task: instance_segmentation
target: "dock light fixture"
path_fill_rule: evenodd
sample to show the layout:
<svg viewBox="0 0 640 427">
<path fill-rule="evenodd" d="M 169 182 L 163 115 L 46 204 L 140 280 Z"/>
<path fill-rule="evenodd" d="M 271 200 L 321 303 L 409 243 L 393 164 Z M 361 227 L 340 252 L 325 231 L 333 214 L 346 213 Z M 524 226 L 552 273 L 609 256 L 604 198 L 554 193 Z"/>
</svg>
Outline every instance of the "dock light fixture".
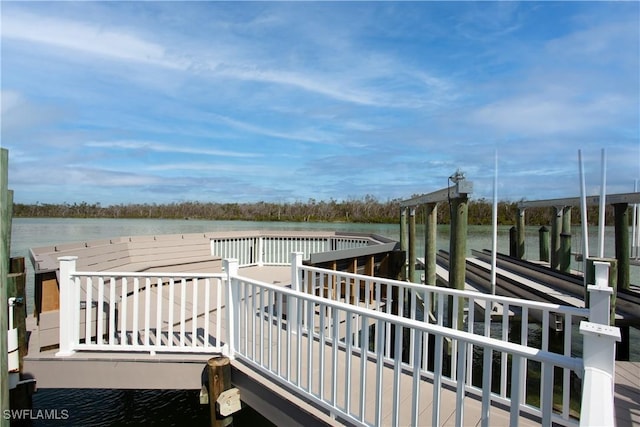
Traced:
<svg viewBox="0 0 640 427">
<path fill-rule="evenodd" d="M 464 194 L 468 194 L 473 192 L 473 181 L 466 181 L 465 173 L 458 168 L 455 173 L 449 177 L 449 180 L 455 184 L 456 190 L 459 195 Z"/>
</svg>

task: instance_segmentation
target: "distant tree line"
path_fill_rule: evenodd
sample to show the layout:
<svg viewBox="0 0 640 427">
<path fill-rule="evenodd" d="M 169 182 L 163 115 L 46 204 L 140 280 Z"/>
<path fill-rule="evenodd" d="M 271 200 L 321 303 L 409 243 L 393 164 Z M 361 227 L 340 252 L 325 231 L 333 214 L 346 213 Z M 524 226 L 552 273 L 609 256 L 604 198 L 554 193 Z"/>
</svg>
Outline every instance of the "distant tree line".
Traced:
<svg viewBox="0 0 640 427">
<path fill-rule="evenodd" d="M 258 202 L 252 203 L 238 203 L 186 202 L 163 204 L 120 204 L 103 206 L 99 203 L 25 204 L 15 203 L 13 207 L 13 217 L 107 218 L 131 218 L 229 220 L 307 222 L 397 223 L 399 219 L 400 199 L 381 202 L 373 196 L 368 195 L 360 199 L 318 201 L 312 198 L 305 202 L 281 203 Z M 490 225 L 492 216 L 492 202 L 485 199 L 469 200 L 468 209 L 468 223 L 474 225 Z M 554 217 L 553 208 L 526 208 L 525 219 L 528 225 L 550 225 Z M 512 225 L 516 223 L 517 213 L 517 202 L 500 201 L 498 205 L 498 223 L 502 225 Z M 449 203 L 439 203 L 438 208 L 438 224 L 448 224 L 450 220 Z M 598 210 L 595 206 L 589 208 L 589 223 L 593 225 L 598 221 Z M 416 223 L 424 223 L 425 213 L 422 207 L 416 209 Z M 578 208 L 572 208 L 572 224 L 580 223 L 580 212 Z M 608 224 L 613 224 L 613 209 L 608 206 L 606 214 Z"/>
</svg>

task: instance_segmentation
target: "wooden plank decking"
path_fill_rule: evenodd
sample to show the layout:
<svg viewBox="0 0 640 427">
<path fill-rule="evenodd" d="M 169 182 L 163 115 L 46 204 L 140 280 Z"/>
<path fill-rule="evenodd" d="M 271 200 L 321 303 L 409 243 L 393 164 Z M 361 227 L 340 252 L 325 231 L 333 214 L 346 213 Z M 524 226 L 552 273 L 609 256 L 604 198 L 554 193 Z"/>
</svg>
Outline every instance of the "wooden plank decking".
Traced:
<svg viewBox="0 0 640 427">
<path fill-rule="evenodd" d="M 621 362 L 616 362 L 615 397 L 615 411 L 617 427 L 640 426 L 640 362 Z"/>
</svg>

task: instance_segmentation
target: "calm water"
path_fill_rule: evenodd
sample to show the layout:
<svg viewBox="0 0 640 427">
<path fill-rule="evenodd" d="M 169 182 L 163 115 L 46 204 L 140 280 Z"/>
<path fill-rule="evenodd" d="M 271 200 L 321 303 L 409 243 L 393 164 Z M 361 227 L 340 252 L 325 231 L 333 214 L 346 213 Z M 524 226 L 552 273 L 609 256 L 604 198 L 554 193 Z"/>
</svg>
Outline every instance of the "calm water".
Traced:
<svg viewBox="0 0 640 427">
<path fill-rule="evenodd" d="M 395 224 L 300 223 L 223 221 L 98 219 L 37 219 L 17 218 L 13 220 L 11 250 L 12 256 L 24 256 L 27 260 L 28 281 L 27 286 L 28 310 L 33 311 L 33 270 L 28 259 L 28 248 L 71 242 L 101 239 L 109 237 L 239 230 L 322 230 L 376 233 L 392 239 L 399 239 L 399 226 Z M 209 426 L 208 407 L 199 404 L 198 391 L 102 390 L 73 390 L 52 389 L 39 391 L 34 396 L 34 409 L 50 410 L 68 409 L 69 420 L 33 421 L 35 426 L 56 425 L 180 425 Z M 491 248 L 491 227 L 481 226 L 470 226 L 468 232 L 468 250 Z M 530 259 L 538 259 L 538 227 L 529 227 L 526 231 L 526 256 Z M 262 419 L 248 407 L 234 417 L 234 426 L 265 424 L 266 420 Z M 498 231 L 498 251 L 508 253 L 509 226 L 501 226 Z M 449 226 L 440 226 L 438 230 L 438 249 L 448 249 Z M 606 230 L 605 256 L 614 257 L 613 228 Z M 417 226 L 417 248 L 418 256 L 424 256 L 424 226 Z M 573 253 L 583 245 L 579 227 L 573 227 Z M 591 253 L 595 252 L 598 245 L 596 227 L 589 230 Z M 631 283 L 640 284 L 640 268 L 632 267 Z M 573 262 L 572 268 L 580 270 L 582 264 Z"/>
</svg>

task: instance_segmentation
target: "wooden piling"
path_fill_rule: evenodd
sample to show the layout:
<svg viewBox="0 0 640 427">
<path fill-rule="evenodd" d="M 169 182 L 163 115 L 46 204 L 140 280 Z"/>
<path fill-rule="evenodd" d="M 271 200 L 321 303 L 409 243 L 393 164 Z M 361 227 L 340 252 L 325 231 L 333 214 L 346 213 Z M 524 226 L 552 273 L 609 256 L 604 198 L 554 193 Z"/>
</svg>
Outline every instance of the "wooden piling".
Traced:
<svg viewBox="0 0 640 427">
<path fill-rule="evenodd" d="M 571 233 L 571 219 L 572 207 L 570 206 L 566 206 L 563 208 L 562 221 L 562 233 L 572 234 Z"/>
<path fill-rule="evenodd" d="M 559 261 L 559 267 L 561 271 L 566 272 L 570 272 L 571 256 L 571 220 L 572 206 L 564 206 L 562 213 L 562 226 L 560 246 L 561 258 Z M 564 233 L 566 236 L 562 236 Z"/>
<path fill-rule="evenodd" d="M 222 392 L 231 388 L 231 367 L 229 358 L 224 356 L 219 356 L 208 359 L 208 379 L 209 381 L 208 388 L 211 422 L 211 427 L 222 427 L 232 425 L 233 417 L 230 416 L 223 418 L 219 415 L 216 409 L 216 401 Z"/>
<path fill-rule="evenodd" d="M 516 256 L 520 259 L 524 259 L 525 255 L 525 209 L 520 209 L 519 207 L 518 211 L 517 232 L 517 251 Z"/>
<path fill-rule="evenodd" d="M 409 237 L 408 241 L 409 245 L 408 250 L 408 279 L 411 283 L 415 281 L 416 267 L 416 232 L 416 207 L 409 207 Z"/>
<path fill-rule="evenodd" d="M 561 239 L 560 235 L 562 231 L 563 217 L 563 207 L 557 206 L 553 207 L 554 211 L 554 219 L 552 223 L 551 234 L 551 246 L 550 269 L 558 269 L 560 260 L 559 261 L 559 256 L 561 248 Z"/>
<path fill-rule="evenodd" d="M 571 257 L 571 234 L 562 232 L 560 236 L 561 246 L 560 244 L 559 263 L 559 270 L 566 273 L 570 273 Z"/>
<path fill-rule="evenodd" d="M 8 376 L 8 354 L 6 350 L 6 346 L 8 333 L 8 306 L 7 302 L 8 292 L 7 280 L 9 267 L 10 248 L 11 212 L 9 205 L 8 182 L 8 151 L 5 149 L 0 149 L 0 306 L 0 341 L 2 344 L 0 354 L 0 368 L 2 372 L 0 376 L 0 415 L 4 415 L 10 408 L 10 400 Z M 5 427 L 10 425 L 10 419 L 0 416 L 0 426 Z"/>
<path fill-rule="evenodd" d="M 539 257 L 540 261 L 549 262 L 550 258 L 549 257 L 549 230 L 544 225 L 538 230 L 539 236 Z"/>
<path fill-rule="evenodd" d="M 468 199 L 465 195 L 451 200 L 452 209 L 451 222 L 450 251 L 449 287 L 461 290 L 465 289 L 466 260 L 467 246 Z M 458 319 L 458 326 L 461 330 L 463 326 L 464 303 L 460 303 L 457 315 Z"/>
<path fill-rule="evenodd" d="M 629 274 L 630 266 L 629 261 L 630 257 L 629 234 L 628 226 L 629 222 L 628 207 L 628 203 L 619 203 L 612 205 L 614 206 L 615 236 L 615 256 L 617 260 L 618 268 L 617 284 L 620 289 L 628 290 L 630 286 L 629 279 Z"/>
<path fill-rule="evenodd" d="M 436 286 L 437 275 L 436 274 L 436 259 L 437 237 L 437 203 L 430 203 L 425 205 L 426 213 L 425 238 L 425 284 L 432 286 Z"/>
<path fill-rule="evenodd" d="M 466 260 L 467 241 L 468 201 L 467 197 L 460 197 L 451 200 L 452 206 L 451 228 L 450 249 L 450 253 L 451 263 L 449 276 L 450 287 L 452 288 L 464 290 L 465 284 Z"/>
<path fill-rule="evenodd" d="M 400 210 L 400 247 L 401 249 L 406 255 L 407 251 L 407 208 L 403 206 Z M 400 277 L 400 281 L 406 279 L 406 259 L 405 261 L 405 268 L 402 269 L 402 276 Z"/>
<path fill-rule="evenodd" d="M 517 230 L 515 226 L 512 226 L 509 230 L 509 256 L 512 257 L 516 258 L 517 256 L 518 249 L 517 248 Z"/>
</svg>

